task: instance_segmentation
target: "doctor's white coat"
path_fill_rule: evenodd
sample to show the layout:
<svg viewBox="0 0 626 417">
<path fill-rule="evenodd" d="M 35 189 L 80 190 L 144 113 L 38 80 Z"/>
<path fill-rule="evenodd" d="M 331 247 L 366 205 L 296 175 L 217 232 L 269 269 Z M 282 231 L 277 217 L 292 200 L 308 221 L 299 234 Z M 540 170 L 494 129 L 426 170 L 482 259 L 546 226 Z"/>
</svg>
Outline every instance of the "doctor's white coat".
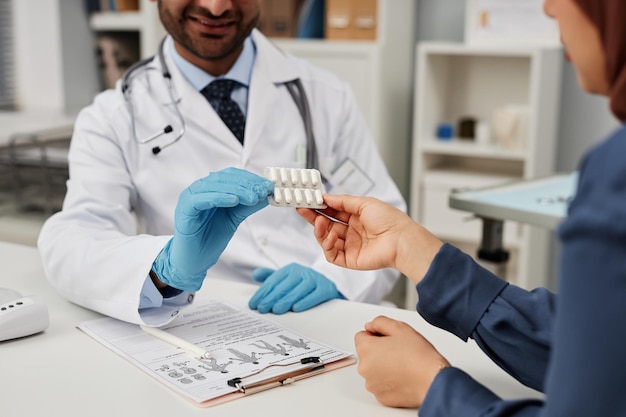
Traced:
<svg viewBox="0 0 626 417">
<path fill-rule="evenodd" d="M 227 167 L 234 166 L 263 175 L 263 168 L 269 166 L 305 167 L 298 154 L 307 143 L 302 118 L 284 83 L 299 78 L 304 86 L 310 106 L 321 172 L 327 177 L 348 157 L 376 183 L 369 193 L 406 211 L 405 202 L 389 176 L 349 88 L 332 74 L 282 52 L 255 29 L 253 37 L 257 50 L 250 86 L 244 146 L 240 144 L 202 95 L 185 80 L 165 50 L 165 58 L 172 75 L 174 91 L 186 130 L 182 138 L 155 156 L 151 151 L 152 146 L 168 144 L 181 127 L 169 97 L 157 58 L 147 65 L 148 83 L 134 82 L 132 91 L 137 137 L 140 141 L 170 123 L 175 131 L 143 145 L 133 135 L 128 107 L 119 86 L 98 95 L 92 104 L 83 110 L 77 119 L 69 153 L 70 177 L 63 209 L 48 219 L 41 232 L 38 243 L 47 277 L 61 295 L 82 306 L 125 321 L 158 325 L 166 323 L 179 307 L 164 307 L 148 320 L 138 309 L 142 289 L 154 260 L 173 233 L 174 212 L 180 192 L 197 179 Z M 396 271 L 352 271 L 329 264 L 314 238 L 312 228 L 292 209 L 269 206 L 249 217 L 239 228 L 217 264 L 207 272 L 209 276 L 251 282 L 251 272 L 257 267 L 279 268 L 293 261 L 308 266 L 334 281 L 339 291 L 350 300 L 378 303 L 399 277 Z M 200 291 L 210 294 L 211 289 L 205 286 Z"/>
</svg>

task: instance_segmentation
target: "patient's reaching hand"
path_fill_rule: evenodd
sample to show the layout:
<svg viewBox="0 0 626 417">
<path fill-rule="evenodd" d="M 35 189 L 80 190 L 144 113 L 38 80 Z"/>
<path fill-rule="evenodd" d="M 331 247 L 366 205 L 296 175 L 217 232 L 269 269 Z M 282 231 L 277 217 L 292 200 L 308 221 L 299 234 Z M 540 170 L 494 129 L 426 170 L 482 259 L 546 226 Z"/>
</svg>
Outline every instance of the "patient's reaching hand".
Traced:
<svg viewBox="0 0 626 417">
<path fill-rule="evenodd" d="M 336 222 L 321 214 L 309 209 L 297 209 L 299 214 L 314 226 L 314 233 L 328 261 L 336 265 L 357 270 L 371 270 L 391 267 L 399 270 L 415 282 L 419 282 L 428 269 L 429 265 L 443 243 L 400 210 L 375 198 L 343 195 L 324 195 L 324 201 L 329 207 L 323 211 L 328 215 L 340 221 Z"/>
</svg>

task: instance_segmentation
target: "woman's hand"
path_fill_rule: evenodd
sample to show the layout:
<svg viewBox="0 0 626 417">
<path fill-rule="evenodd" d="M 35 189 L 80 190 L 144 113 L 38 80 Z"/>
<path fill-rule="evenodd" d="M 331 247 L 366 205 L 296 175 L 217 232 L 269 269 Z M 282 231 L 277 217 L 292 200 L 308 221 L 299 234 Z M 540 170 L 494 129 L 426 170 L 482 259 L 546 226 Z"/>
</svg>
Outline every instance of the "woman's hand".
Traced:
<svg viewBox="0 0 626 417">
<path fill-rule="evenodd" d="M 366 389 L 374 395 L 379 402 L 387 406 L 394 407 L 416 408 L 421 406 L 428 391 L 435 377 L 441 369 L 450 366 L 449 362 L 419 333 L 406 323 L 383 316 L 379 316 L 365 325 L 365 330 L 355 334 L 355 345 L 359 359 L 358 372 L 366 380 Z"/>
<path fill-rule="evenodd" d="M 389 267 L 396 268 L 417 283 L 426 272 L 432 260 L 443 243 L 400 210 L 375 198 L 343 195 L 324 195 L 324 201 L 328 206 L 324 213 L 340 221 L 336 222 L 310 209 L 298 209 L 298 213 L 314 226 L 314 233 L 328 261 L 336 265 L 357 270 L 371 270 Z"/>
</svg>

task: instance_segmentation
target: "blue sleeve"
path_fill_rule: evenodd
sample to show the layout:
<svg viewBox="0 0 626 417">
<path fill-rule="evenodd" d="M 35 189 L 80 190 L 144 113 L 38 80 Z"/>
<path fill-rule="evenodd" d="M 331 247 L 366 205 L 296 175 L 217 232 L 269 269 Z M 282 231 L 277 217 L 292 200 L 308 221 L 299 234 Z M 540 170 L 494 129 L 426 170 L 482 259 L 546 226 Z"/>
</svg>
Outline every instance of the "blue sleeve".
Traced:
<svg viewBox="0 0 626 417">
<path fill-rule="evenodd" d="M 568 216 L 559 229 L 559 236 L 562 243 L 559 296 L 556 313 L 552 361 L 548 373 L 545 392 L 550 401 L 546 403 L 546 415 L 617 416 L 626 415 L 626 266 L 626 129 L 622 128 L 617 134 L 590 153 L 581 167 L 577 194 L 570 206 Z"/>
<path fill-rule="evenodd" d="M 534 389 L 542 390 L 550 352 L 550 342 L 555 295 L 544 289 L 539 289 L 529 292 L 507 283 L 479 265 L 468 255 L 448 244 L 444 244 L 424 278 L 417 287 L 419 298 L 417 310 L 430 323 L 451 332 L 463 340 L 473 338 L 484 352 L 496 363 L 520 382 Z"/>
<path fill-rule="evenodd" d="M 543 392 L 545 379 L 551 352 L 552 333 L 556 298 L 554 294 L 543 288 L 527 291 L 509 284 L 494 301 L 477 325 L 472 337 L 486 354 L 503 369 L 521 383 L 536 390 Z"/>
<path fill-rule="evenodd" d="M 450 417 L 454 416 L 471 417 L 475 416 L 486 417 L 506 416 L 525 417 L 535 417 L 541 409 L 543 403 L 539 400 L 533 399 L 510 401 L 504 401 L 499 397 L 459 369 L 451 367 L 443 370 L 437 375 L 419 411 L 419 417 Z"/>
<path fill-rule="evenodd" d="M 559 229 L 559 236 L 562 243 L 558 298 L 543 289 L 529 292 L 510 286 L 502 286 L 499 293 L 497 282 L 488 272 L 477 268 L 451 247 L 442 248 L 426 277 L 417 287 L 420 298 L 418 310 L 427 320 L 454 333 L 461 338 L 473 337 L 490 356 L 513 375 L 532 386 L 544 387 L 546 402 L 535 400 L 503 401 L 458 369 L 450 368 L 442 371 L 435 379 L 420 411 L 420 417 L 479 416 L 485 417 L 540 416 L 561 417 L 577 415 L 583 416 L 626 415 L 626 397 L 623 392 L 626 385 L 626 329 L 626 195 L 626 130 L 622 129 L 619 133 L 592 151 L 581 167 L 577 195 L 570 207 L 568 216 Z M 447 261 L 458 267 L 446 270 Z M 514 352 L 523 356 L 516 360 Z"/>
<path fill-rule="evenodd" d="M 446 242 L 442 247 L 434 259 L 426 275 L 417 286 L 418 298 L 417 311 L 429 322 L 456 335 L 463 340 L 467 340 L 473 332 L 488 307 L 507 285 L 507 283 L 478 265 L 471 257 Z"/>
</svg>

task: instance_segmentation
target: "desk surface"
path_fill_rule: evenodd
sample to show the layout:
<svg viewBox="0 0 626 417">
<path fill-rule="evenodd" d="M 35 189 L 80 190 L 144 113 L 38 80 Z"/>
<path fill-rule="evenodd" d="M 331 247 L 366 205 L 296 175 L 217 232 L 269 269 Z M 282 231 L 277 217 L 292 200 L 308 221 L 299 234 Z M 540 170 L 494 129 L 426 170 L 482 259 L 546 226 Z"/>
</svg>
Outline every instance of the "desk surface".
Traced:
<svg viewBox="0 0 626 417">
<path fill-rule="evenodd" d="M 0 385 L 0 402 L 3 415 L 10 416 L 146 416 L 195 416 L 289 415 L 300 417 L 330 415 L 387 416 L 415 416 L 415 410 L 383 407 L 364 387 L 364 380 L 359 376 L 355 365 L 300 381 L 292 385 L 273 389 L 208 409 L 195 406 L 77 329 L 76 325 L 85 320 L 96 318 L 98 314 L 75 305 L 60 297 L 45 279 L 38 252 L 36 248 L 0 242 L 0 263 L 3 267 L 1 286 L 15 289 L 24 295 L 39 294 L 45 297 L 50 315 L 50 326 L 44 332 L 24 338 L 0 342 L 0 369 L 3 375 Z M 385 315 L 408 322 L 422 333 L 456 366 L 461 368 L 505 398 L 538 397 L 538 393 L 520 385 L 491 362 L 473 342 L 465 343 L 453 336 L 429 325 L 415 312 L 340 300 L 334 300 L 307 312 L 268 317 L 301 333 L 344 350 L 354 352 L 353 335 L 362 328 L 364 323 L 379 315 Z M 209 280 L 198 295 L 221 297 L 245 308 L 256 286 L 220 280 Z"/>
<path fill-rule="evenodd" d="M 474 190 L 451 192 L 449 199 L 449 207 L 471 212 L 481 217 L 503 220 L 510 220 L 554 230 L 566 215 L 568 205 L 575 192 L 577 180 L 577 172 L 569 174 L 565 174 L 531 180 L 519 181 L 497 186 Z"/>
</svg>

